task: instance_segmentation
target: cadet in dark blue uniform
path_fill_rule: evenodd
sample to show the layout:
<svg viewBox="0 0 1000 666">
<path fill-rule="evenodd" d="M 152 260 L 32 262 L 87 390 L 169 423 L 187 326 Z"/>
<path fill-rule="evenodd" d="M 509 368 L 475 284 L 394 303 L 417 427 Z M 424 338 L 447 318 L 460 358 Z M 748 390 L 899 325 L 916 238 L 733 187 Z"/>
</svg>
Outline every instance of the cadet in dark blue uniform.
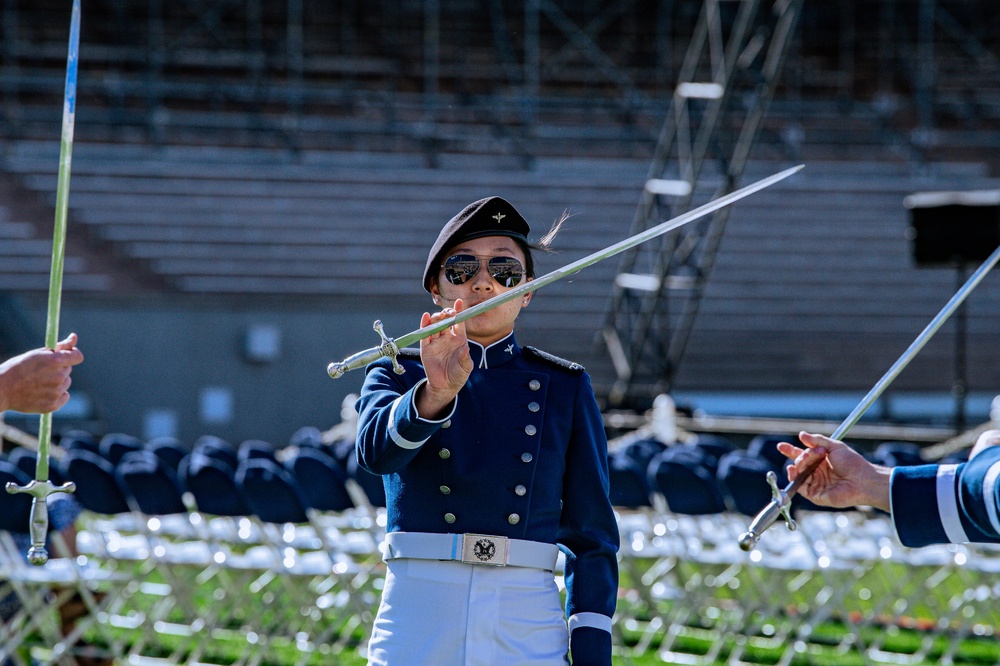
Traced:
<svg viewBox="0 0 1000 666">
<path fill-rule="evenodd" d="M 800 433 L 805 449 L 783 442 L 777 447 L 796 464 L 789 468 L 789 479 L 794 480 L 800 471 L 809 465 L 812 457 L 827 454 L 827 458 L 800 488 L 800 493 L 815 503 L 831 507 L 872 506 L 890 512 L 899 538 L 905 546 L 918 547 L 938 543 L 1000 543 L 1000 430 L 990 430 L 981 434 L 966 463 L 917 465 L 888 468 L 869 463 L 865 458 L 842 442 L 818 435 Z"/>
<path fill-rule="evenodd" d="M 530 293 L 422 341 L 419 350 L 404 350 L 398 359 L 406 373 L 396 375 L 387 359 L 370 365 L 359 401 L 358 457 L 364 467 L 383 476 L 387 496 L 386 585 L 368 649 L 370 664 L 419 665 L 565 664 L 570 650 L 575 664 L 611 664 L 611 621 L 616 605 L 618 529 L 608 496 L 607 441 L 588 375 L 581 366 L 519 344 L 513 332 L 516 317 L 531 299 Z M 444 226 L 429 254 L 423 282 L 441 311 L 421 316 L 423 327 L 506 291 L 534 275 L 526 221 L 506 200 L 493 197 L 472 203 Z M 566 609 L 562 608 L 554 573 L 560 549 L 565 556 Z M 538 246 L 546 247 L 558 226 Z"/>
</svg>

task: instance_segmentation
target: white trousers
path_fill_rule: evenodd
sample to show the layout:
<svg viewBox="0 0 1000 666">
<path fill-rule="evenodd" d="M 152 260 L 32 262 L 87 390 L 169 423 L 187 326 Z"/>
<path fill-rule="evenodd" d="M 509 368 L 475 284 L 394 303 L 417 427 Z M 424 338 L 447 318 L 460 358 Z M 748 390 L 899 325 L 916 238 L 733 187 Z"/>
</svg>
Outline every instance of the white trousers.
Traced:
<svg viewBox="0 0 1000 666">
<path fill-rule="evenodd" d="M 369 666 L 505 666 L 512 665 L 565 666 L 568 662 L 568 630 L 557 586 L 552 573 L 541 569 L 483 566 L 451 561 L 396 559 L 387 562 L 388 570 L 380 604 L 368 648 Z"/>
</svg>

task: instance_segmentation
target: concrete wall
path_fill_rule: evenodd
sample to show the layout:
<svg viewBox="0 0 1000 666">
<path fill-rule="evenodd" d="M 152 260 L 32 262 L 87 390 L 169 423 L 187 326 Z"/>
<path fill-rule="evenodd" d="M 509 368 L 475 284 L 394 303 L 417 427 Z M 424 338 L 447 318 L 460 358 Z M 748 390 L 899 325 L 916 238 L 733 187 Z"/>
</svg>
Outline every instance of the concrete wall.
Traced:
<svg viewBox="0 0 1000 666">
<path fill-rule="evenodd" d="M 300 426 L 313 425 L 325 430 L 340 422 L 341 402 L 348 393 L 358 391 L 364 375 L 358 370 L 334 382 L 325 374 L 328 363 L 375 344 L 378 339 L 371 329 L 373 319 L 382 318 L 390 335 L 401 335 L 418 327 L 421 304 L 349 304 L 333 302 L 289 302 L 227 298 L 153 298 L 132 301 L 73 297 L 64 300 L 60 332 L 78 332 L 86 361 L 74 370 L 73 403 L 56 414 L 56 430 L 78 424 L 100 434 L 109 431 L 126 432 L 144 438 L 171 432 L 189 445 L 200 434 L 214 434 L 236 443 L 252 437 L 283 445 Z M 247 332 L 259 325 L 265 334 L 277 332 L 281 344 L 277 359 L 269 362 L 253 362 L 246 355 Z M 41 343 L 45 324 L 44 301 L 33 299 L 22 301 L 27 321 L 37 324 Z M 37 417 L 15 417 L 7 419 L 30 430 L 37 428 Z M 89 402 L 92 418 L 72 416 Z"/>
</svg>

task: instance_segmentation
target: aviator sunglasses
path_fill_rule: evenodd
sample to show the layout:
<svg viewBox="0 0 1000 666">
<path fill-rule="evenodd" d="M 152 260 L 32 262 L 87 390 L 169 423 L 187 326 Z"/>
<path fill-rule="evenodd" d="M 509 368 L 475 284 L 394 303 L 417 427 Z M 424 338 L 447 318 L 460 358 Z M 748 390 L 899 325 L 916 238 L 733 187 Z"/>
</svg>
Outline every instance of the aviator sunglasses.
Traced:
<svg viewBox="0 0 1000 666">
<path fill-rule="evenodd" d="M 516 286 L 521 280 L 525 273 L 524 269 L 520 261 L 514 257 L 504 256 L 485 257 L 468 254 L 459 254 L 448 257 L 442 266 L 446 279 L 454 285 L 461 285 L 473 278 L 478 272 L 483 261 L 486 261 L 487 271 L 492 278 L 500 285 L 508 288 Z"/>
</svg>

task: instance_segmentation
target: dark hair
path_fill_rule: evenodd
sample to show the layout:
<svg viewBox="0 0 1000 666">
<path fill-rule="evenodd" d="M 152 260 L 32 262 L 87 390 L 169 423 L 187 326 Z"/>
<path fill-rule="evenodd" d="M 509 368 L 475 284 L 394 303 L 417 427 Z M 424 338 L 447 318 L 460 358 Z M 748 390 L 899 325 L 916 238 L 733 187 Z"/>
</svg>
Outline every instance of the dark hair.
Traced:
<svg viewBox="0 0 1000 666">
<path fill-rule="evenodd" d="M 525 256 L 525 271 L 527 277 L 533 279 L 535 275 L 534 259 L 532 253 L 533 249 L 549 253 L 555 252 L 551 247 L 563 224 L 571 215 L 568 211 L 564 210 L 560 217 L 554 221 L 548 232 L 538 241 L 530 244 L 519 239 L 514 239 Z"/>
</svg>

